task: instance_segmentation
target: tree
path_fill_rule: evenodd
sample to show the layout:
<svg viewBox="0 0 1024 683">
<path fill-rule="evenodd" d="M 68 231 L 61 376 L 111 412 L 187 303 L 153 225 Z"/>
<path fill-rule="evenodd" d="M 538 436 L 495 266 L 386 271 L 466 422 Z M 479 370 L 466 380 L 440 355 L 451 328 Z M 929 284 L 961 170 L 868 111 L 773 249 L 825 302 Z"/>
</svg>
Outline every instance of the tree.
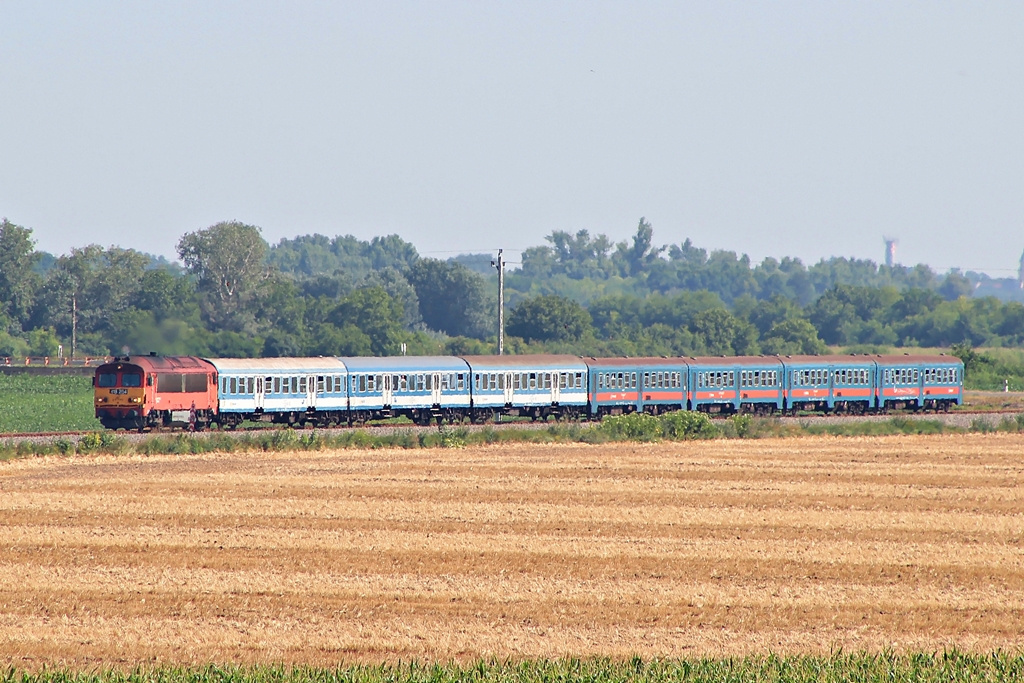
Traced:
<svg viewBox="0 0 1024 683">
<path fill-rule="evenodd" d="M 239 332 L 256 317 L 251 314 L 245 316 L 245 309 L 256 301 L 263 285 L 269 276 L 266 260 L 268 248 L 259 228 L 236 221 L 218 223 L 203 230 L 185 234 L 178 243 L 177 252 L 188 270 L 196 279 L 199 291 L 203 298 L 204 310 L 211 324 Z"/>
<path fill-rule="evenodd" d="M 402 310 L 402 317 L 401 322 L 404 327 L 411 330 L 422 321 L 419 302 L 415 290 L 404 275 L 394 267 L 386 266 L 367 275 L 360 284 L 360 288 L 379 287 L 385 291 L 398 303 Z"/>
<path fill-rule="evenodd" d="M 507 330 L 510 335 L 521 337 L 527 341 L 577 341 L 585 334 L 592 331 L 590 313 L 576 302 L 556 295 L 544 295 L 523 300 L 508 315 Z"/>
<path fill-rule="evenodd" d="M 407 279 L 414 288 L 423 322 L 431 329 L 443 332 L 451 336 L 463 336 L 484 339 L 493 334 L 496 309 L 496 296 L 492 297 L 487 290 L 487 281 L 480 275 L 471 271 L 461 264 L 433 259 L 420 259 L 408 272 Z"/>
<path fill-rule="evenodd" d="M 36 250 L 31 230 L 14 224 L 3 218 L 0 222 L 0 313 L 5 313 L 15 322 L 22 325 L 28 321 L 34 293 L 39 284 L 40 277 L 33 271 L 41 256 Z"/>
<path fill-rule="evenodd" d="M 793 354 L 805 354 L 809 355 L 826 353 L 828 348 L 818 336 L 817 331 L 808 320 L 801 318 L 790 318 L 781 320 L 772 326 L 765 334 L 760 344 L 763 352 L 770 354 L 784 355 Z"/>
<path fill-rule="evenodd" d="M 71 250 L 70 254 L 60 257 L 39 291 L 33 311 L 32 323 L 34 327 L 54 326 L 58 335 L 66 339 L 72 336 L 74 326 L 80 341 L 88 334 L 99 334 L 105 339 L 113 316 L 120 312 L 134 308 L 149 258 L 139 252 L 112 247 L 105 250 L 97 244 Z"/>
<path fill-rule="evenodd" d="M 625 276 L 636 276 L 642 273 L 649 265 L 655 261 L 666 248 L 665 245 L 655 249 L 652 245 L 653 229 L 651 224 L 641 217 L 631 245 L 624 242 L 617 245 L 616 258 L 621 264 L 620 269 Z"/>
<path fill-rule="evenodd" d="M 355 334 L 355 330 L 369 340 L 369 350 L 372 355 L 384 356 L 398 353 L 403 331 L 401 323 L 403 313 L 401 304 L 394 299 L 381 287 L 373 287 L 355 291 L 343 299 L 328 317 L 328 322 L 343 332 L 347 344 L 354 337 L 361 339 L 357 349 L 363 350 L 362 338 Z"/>
</svg>

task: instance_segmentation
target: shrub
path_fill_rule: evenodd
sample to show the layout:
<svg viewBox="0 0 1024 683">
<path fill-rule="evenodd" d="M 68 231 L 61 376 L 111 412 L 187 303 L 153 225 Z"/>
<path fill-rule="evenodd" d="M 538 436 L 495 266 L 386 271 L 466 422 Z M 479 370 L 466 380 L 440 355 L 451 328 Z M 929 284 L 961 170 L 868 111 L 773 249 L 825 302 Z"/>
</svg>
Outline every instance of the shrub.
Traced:
<svg viewBox="0 0 1024 683">
<path fill-rule="evenodd" d="M 443 448 L 462 448 L 466 446 L 468 433 L 466 429 L 462 428 L 441 427 L 439 430 L 439 445 Z"/>
<path fill-rule="evenodd" d="M 651 442 L 660 440 L 663 436 L 662 424 L 658 418 L 645 413 L 632 413 L 623 415 L 604 418 L 601 427 L 613 440 Z"/>
<path fill-rule="evenodd" d="M 720 430 L 706 414 L 698 412 L 676 411 L 659 416 L 664 437 L 673 440 L 700 439 L 711 439 L 720 435 Z"/>
<path fill-rule="evenodd" d="M 102 444 L 102 435 L 98 432 L 88 432 L 80 437 L 77 447 L 77 452 L 83 454 L 96 452 Z"/>
</svg>

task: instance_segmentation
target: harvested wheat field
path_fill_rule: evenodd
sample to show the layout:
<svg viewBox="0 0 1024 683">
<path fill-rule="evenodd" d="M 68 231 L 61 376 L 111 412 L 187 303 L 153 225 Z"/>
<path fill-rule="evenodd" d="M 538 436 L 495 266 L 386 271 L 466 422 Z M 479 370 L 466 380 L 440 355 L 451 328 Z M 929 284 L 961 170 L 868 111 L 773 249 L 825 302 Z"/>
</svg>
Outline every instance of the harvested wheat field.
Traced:
<svg viewBox="0 0 1024 683">
<path fill-rule="evenodd" d="M 718 441 L 646 445 L 521 445 L 463 449 L 157 457 L 109 456 L 34 459 L 0 463 L 0 660 L 15 665 L 131 666 L 137 663 L 268 662 L 310 663 L 578 655 L 678 656 L 875 649 L 1020 649 L 1024 643 L 1024 437 L 1016 434 L 959 436 Z"/>
</svg>

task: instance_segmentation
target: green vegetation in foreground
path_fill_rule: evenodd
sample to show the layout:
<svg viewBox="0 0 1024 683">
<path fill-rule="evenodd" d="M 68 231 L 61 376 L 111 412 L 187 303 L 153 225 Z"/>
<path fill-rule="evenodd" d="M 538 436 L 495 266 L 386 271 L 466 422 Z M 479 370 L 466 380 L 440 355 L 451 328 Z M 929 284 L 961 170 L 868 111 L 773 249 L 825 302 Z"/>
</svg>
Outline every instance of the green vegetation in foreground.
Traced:
<svg viewBox="0 0 1024 683">
<path fill-rule="evenodd" d="M 138 669 L 129 672 L 48 670 L 33 673 L 11 669 L 0 674 L 0 683 L 490 683 L 659 683 L 678 682 L 711 683 L 795 683 L 884 682 L 947 683 L 951 681 L 994 682 L 1024 680 L 1024 655 L 1004 653 L 974 654 L 949 651 L 940 653 L 841 653 L 828 656 L 754 656 L 741 658 L 646 660 L 571 659 L 512 661 L 480 661 L 465 665 L 412 663 L 392 665 L 358 666 L 330 669 L 279 666 L 246 668 L 229 666 Z"/>
<path fill-rule="evenodd" d="M 574 443 L 649 442 L 740 438 L 744 439 L 816 435 L 853 436 L 873 435 L 1012 432 L 1024 432 L 1024 413 L 994 424 L 978 418 L 966 429 L 945 425 L 942 421 L 895 416 L 887 420 L 820 424 L 807 424 L 741 415 L 713 421 L 706 414 L 679 411 L 655 417 L 641 413 L 607 418 L 599 423 L 555 423 L 540 429 L 514 429 L 489 426 L 476 430 L 460 427 L 442 427 L 436 430 L 394 429 L 388 433 L 372 433 L 363 429 L 331 431 L 280 429 L 236 432 L 178 433 L 174 435 L 158 435 L 136 442 L 109 431 L 87 433 L 76 442 L 63 437 L 41 442 L 8 440 L 0 443 L 0 459 L 41 455 L 64 455 L 96 453 L 145 455 L 224 452 L 228 453 L 397 448 L 455 448 L 502 443 Z"/>
<path fill-rule="evenodd" d="M 0 433 L 71 431 L 97 429 L 101 426 L 94 416 L 92 379 L 88 376 L 69 374 L 38 375 L 26 373 L 7 375 L 0 374 Z"/>
</svg>

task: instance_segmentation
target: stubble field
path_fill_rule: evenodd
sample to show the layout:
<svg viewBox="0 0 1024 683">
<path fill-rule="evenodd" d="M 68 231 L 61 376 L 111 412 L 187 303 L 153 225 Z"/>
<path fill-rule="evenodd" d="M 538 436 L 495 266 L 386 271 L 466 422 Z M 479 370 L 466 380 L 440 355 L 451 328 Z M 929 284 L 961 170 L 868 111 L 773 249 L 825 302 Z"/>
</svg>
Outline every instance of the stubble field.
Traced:
<svg viewBox="0 0 1024 683">
<path fill-rule="evenodd" d="M 822 438 L 658 444 L 576 445 L 206 456 L 41 458 L 0 463 L 0 660 L 9 665 L 132 666 L 140 663 L 279 662 L 333 665 L 339 662 L 607 655 L 678 656 L 906 649 L 1020 650 L 1024 642 L 1024 436 L 976 434 L 926 437 Z"/>
</svg>

